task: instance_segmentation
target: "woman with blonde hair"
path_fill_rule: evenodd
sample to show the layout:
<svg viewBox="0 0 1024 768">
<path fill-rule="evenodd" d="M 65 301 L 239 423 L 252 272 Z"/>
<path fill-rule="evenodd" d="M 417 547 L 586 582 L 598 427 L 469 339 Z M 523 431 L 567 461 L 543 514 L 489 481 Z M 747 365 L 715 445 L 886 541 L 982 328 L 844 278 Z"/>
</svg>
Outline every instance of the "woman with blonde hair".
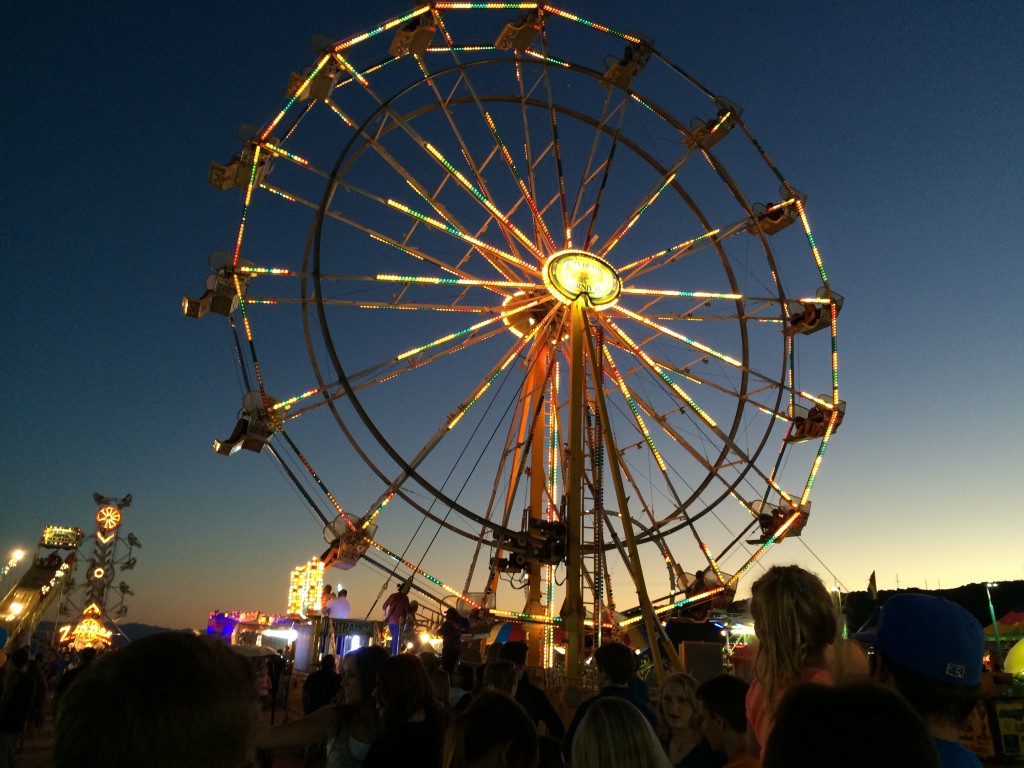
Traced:
<svg viewBox="0 0 1024 768">
<path fill-rule="evenodd" d="M 758 648 L 754 663 L 754 676 L 746 697 L 746 713 L 754 743 L 750 744 L 751 752 L 757 756 L 763 750 L 774 722 L 774 714 L 785 692 L 793 686 L 807 682 L 831 685 L 833 680 L 826 658 L 827 648 L 835 642 L 838 624 L 830 595 L 817 576 L 795 565 L 772 567 L 754 583 L 752 588 L 751 609 Z"/>
<path fill-rule="evenodd" d="M 720 768 L 726 761 L 725 756 L 712 750 L 710 743 L 701 731 L 699 713 L 699 706 L 696 695 L 698 684 L 693 677 L 685 673 L 673 672 L 666 676 L 661 688 L 657 709 L 660 735 L 671 764 L 676 768 Z"/>
<path fill-rule="evenodd" d="M 579 725 L 571 746 L 571 768 L 673 768 L 654 730 L 643 714 L 628 701 L 615 697 L 600 697 L 589 709 Z"/>
</svg>

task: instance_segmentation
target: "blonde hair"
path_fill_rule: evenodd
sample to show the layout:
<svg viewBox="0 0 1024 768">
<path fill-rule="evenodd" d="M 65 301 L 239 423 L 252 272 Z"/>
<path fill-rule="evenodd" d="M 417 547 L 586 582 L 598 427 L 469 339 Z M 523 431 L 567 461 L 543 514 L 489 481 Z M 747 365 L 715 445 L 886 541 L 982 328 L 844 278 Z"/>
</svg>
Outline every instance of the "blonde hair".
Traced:
<svg viewBox="0 0 1024 768">
<path fill-rule="evenodd" d="M 664 749 L 650 724 L 641 712 L 626 700 L 614 697 L 604 697 L 596 700 L 582 719 L 571 746 L 572 768 L 618 768 L 625 765 L 640 766 L 644 768 L 672 768 Z"/>
<path fill-rule="evenodd" d="M 666 689 L 671 685 L 682 690 L 684 700 L 691 706 L 692 711 L 690 721 L 686 724 L 689 729 L 699 734 L 700 730 L 699 707 L 696 692 L 698 684 L 695 678 L 688 674 L 681 672 L 673 672 L 666 676 L 660 688 L 660 693 L 657 705 L 657 714 L 662 736 L 667 738 L 671 736 L 671 732 L 666 723 L 663 703 Z"/>
<path fill-rule="evenodd" d="M 755 675 L 765 691 L 766 711 L 772 712 L 783 688 L 791 682 L 800 679 L 807 668 L 826 665 L 824 654 L 827 647 L 835 642 L 838 624 L 835 609 L 828 591 L 817 576 L 795 565 L 772 567 L 754 583 L 752 589 L 751 612 L 759 645 L 754 665 Z"/>
</svg>

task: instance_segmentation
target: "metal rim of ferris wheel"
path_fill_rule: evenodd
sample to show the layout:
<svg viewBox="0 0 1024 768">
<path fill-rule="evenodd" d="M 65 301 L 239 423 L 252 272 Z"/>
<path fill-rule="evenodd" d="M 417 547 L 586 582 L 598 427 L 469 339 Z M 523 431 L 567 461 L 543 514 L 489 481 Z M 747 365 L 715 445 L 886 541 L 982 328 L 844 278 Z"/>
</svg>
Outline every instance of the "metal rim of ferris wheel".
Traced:
<svg viewBox="0 0 1024 768">
<path fill-rule="evenodd" d="M 786 180 L 743 122 L 739 106 L 707 89 L 645 40 L 541 3 L 430 3 L 338 43 L 320 41 L 315 65 L 292 78 L 285 106 L 227 166 L 213 166 L 211 184 L 242 190 L 242 214 L 234 251 L 214 263 L 204 299 L 185 301 L 185 314 L 219 313 L 242 319 L 238 351 L 248 394 L 235 433 L 217 449 L 260 448 L 279 433 L 294 457 L 292 479 L 336 508 L 327 535 L 378 549 L 422 574 L 430 571 L 383 547 L 372 537 L 386 504 L 405 504 L 439 526 L 477 543 L 464 589 L 430 578 L 466 601 L 481 547 L 492 550 L 485 595 L 504 577 L 528 589 L 527 609 L 495 614 L 567 626 L 570 647 L 581 642 L 588 592 L 595 632 L 614 608 L 607 555 L 617 551 L 638 594 L 640 612 L 613 622 L 615 630 L 643 621 L 652 638 L 659 616 L 730 593 L 740 576 L 777 540 L 799 534 L 808 519 L 810 491 L 829 440 L 844 416 L 838 389 L 836 332 L 842 297 L 832 292 L 805 213 L 805 197 Z M 298 426 L 325 406 L 383 487 L 361 513 L 346 512 L 330 487 L 336 488 L 299 447 Z M 281 354 L 300 327 L 280 314 L 297 305 L 315 386 Z M 669 570 L 665 597 L 648 598 L 644 572 L 655 562 Z M 559 612 L 551 594 L 565 561 L 567 597 Z"/>
</svg>

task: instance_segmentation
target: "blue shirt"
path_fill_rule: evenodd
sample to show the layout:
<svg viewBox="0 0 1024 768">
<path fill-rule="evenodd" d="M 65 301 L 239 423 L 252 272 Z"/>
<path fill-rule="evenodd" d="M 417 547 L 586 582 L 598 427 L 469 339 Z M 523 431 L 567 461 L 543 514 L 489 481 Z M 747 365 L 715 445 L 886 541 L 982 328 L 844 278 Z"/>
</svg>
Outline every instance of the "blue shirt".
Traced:
<svg viewBox="0 0 1024 768">
<path fill-rule="evenodd" d="M 982 764 L 978 756 L 960 743 L 937 738 L 933 739 L 936 746 L 942 768 L 982 768 Z"/>
</svg>

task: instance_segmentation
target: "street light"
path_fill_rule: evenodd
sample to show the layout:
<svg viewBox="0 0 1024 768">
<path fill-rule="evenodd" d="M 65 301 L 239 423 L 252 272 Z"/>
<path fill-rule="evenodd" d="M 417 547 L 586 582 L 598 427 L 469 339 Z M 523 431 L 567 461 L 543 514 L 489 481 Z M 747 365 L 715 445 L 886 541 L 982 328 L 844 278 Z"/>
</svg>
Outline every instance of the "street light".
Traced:
<svg viewBox="0 0 1024 768">
<path fill-rule="evenodd" d="M 996 643 L 997 655 L 1001 672 L 1003 668 L 1003 658 L 997 620 L 994 610 L 990 589 L 994 587 L 999 587 L 998 583 L 987 582 L 985 586 L 990 614 L 993 624 Z"/>
</svg>

